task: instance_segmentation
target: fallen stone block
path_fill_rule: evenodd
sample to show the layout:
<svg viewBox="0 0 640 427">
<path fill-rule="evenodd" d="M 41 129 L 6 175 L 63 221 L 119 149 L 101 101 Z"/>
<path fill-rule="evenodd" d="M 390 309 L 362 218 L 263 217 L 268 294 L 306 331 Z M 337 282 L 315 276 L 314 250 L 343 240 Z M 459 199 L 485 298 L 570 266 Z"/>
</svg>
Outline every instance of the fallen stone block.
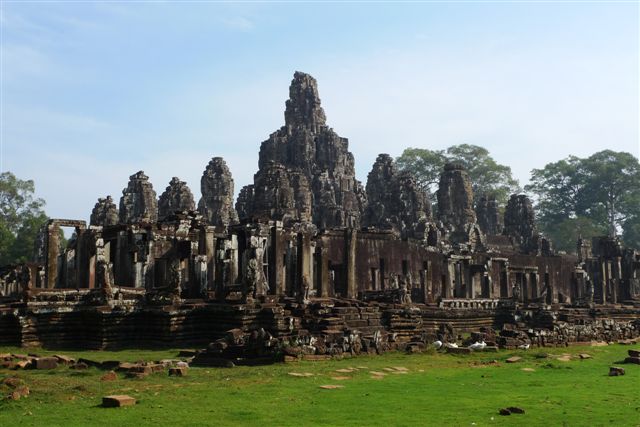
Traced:
<svg viewBox="0 0 640 427">
<path fill-rule="evenodd" d="M 640 365 L 640 357 L 627 357 L 626 359 L 625 357 L 624 363 L 629 364 L 636 364 Z"/>
<path fill-rule="evenodd" d="M 82 358 L 78 358 L 78 363 L 82 363 L 89 367 L 94 367 L 101 368 L 102 365 L 101 362 L 93 361 L 89 359 Z"/>
<path fill-rule="evenodd" d="M 120 364 L 120 361 L 110 360 L 106 361 L 100 362 L 99 368 L 101 369 L 108 370 L 113 370 L 117 368 Z"/>
<path fill-rule="evenodd" d="M 510 413 L 515 414 L 524 414 L 525 412 L 524 410 L 518 407 L 508 407 L 506 408 Z"/>
<path fill-rule="evenodd" d="M 517 356 L 513 356 L 505 360 L 506 363 L 516 363 L 522 360 L 522 358 Z"/>
<path fill-rule="evenodd" d="M 128 362 L 121 362 L 116 369 L 116 370 L 121 371 L 128 371 L 137 366 L 137 364 Z"/>
<path fill-rule="evenodd" d="M 53 369 L 57 368 L 58 364 L 58 359 L 54 357 L 42 357 L 35 360 L 35 365 L 36 369 L 40 370 L 49 369 Z"/>
<path fill-rule="evenodd" d="M 71 365 L 75 363 L 75 359 L 65 355 L 55 355 L 52 357 L 55 357 L 58 361 L 60 363 L 66 365 Z"/>
<path fill-rule="evenodd" d="M 161 372 L 165 370 L 165 366 L 163 364 L 157 363 L 159 364 L 151 364 L 147 365 L 151 370 L 152 374 L 153 373 Z"/>
<path fill-rule="evenodd" d="M 21 360 L 13 364 L 13 369 L 27 369 L 32 367 L 33 363 L 32 361 L 28 360 Z"/>
<path fill-rule="evenodd" d="M 609 376 L 620 376 L 625 375 L 625 371 L 623 368 L 619 367 L 610 367 L 609 374 Z"/>
<path fill-rule="evenodd" d="M 504 408 L 502 408 L 499 410 L 499 414 L 503 416 L 511 415 L 511 413 L 508 409 Z"/>
<path fill-rule="evenodd" d="M 580 359 L 584 360 L 587 359 L 591 359 L 592 357 L 591 355 L 584 353 L 580 354 L 579 355 Z"/>
<path fill-rule="evenodd" d="M 640 357 L 640 350 L 639 350 L 632 349 L 628 350 L 628 355 L 631 357 Z"/>
<path fill-rule="evenodd" d="M 187 375 L 187 372 L 188 368 L 182 367 L 174 367 L 169 369 L 169 376 L 176 376 L 183 377 Z"/>
<path fill-rule="evenodd" d="M 136 399 L 132 397 L 125 395 L 113 395 L 109 396 L 102 397 L 102 407 L 117 407 L 132 406 L 136 404 Z"/>
</svg>

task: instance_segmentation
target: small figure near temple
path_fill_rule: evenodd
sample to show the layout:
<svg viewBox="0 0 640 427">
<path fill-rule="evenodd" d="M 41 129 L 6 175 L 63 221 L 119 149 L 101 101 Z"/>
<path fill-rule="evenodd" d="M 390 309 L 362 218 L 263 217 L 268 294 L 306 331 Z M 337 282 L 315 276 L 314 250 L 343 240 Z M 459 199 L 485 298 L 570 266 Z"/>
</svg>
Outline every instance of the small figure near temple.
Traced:
<svg viewBox="0 0 640 427">
<path fill-rule="evenodd" d="M 410 288 L 409 290 L 407 281 L 408 282 L 406 277 L 402 277 L 400 281 L 399 296 L 399 300 L 400 304 L 411 304 L 412 302 L 410 292 Z"/>
<path fill-rule="evenodd" d="M 310 286 L 308 277 L 305 274 L 302 278 L 301 289 L 299 296 L 299 300 L 300 304 L 307 305 L 310 301 L 309 296 L 310 290 Z"/>
<path fill-rule="evenodd" d="M 399 289 L 399 279 L 397 274 L 392 274 L 391 277 L 391 289 Z"/>
<path fill-rule="evenodd" d="M 520 285 L 518 284 L 514 281 L 512 285 L 512 297 L 513 299 L 516 303 L 520 301 L 521 292 L 520 291 Z"/>
<path fill-rule="evenodd" d="M 585 285 L 585 298 L 588 304 L 589 303 L 593 303 L 594 295 L 595 291 L 594 289 L 594 285 L 591 279 L 587 277 Z"/>
</svg>

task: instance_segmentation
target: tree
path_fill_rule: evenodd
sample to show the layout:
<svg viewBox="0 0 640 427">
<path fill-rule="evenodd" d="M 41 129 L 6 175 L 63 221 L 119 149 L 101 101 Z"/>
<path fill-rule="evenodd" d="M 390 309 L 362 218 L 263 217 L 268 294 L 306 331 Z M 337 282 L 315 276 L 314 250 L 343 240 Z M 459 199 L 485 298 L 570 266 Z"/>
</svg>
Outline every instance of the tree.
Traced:
<svg viewBox="0 0 640 427">
<path fill-rule="evenodd" d="M 404 150 L 401 156 L 396 159 L 399 169 L 412 172 L 419 184 L 429 196 L 433 204 L 437 203 L 435 194 L 445 163 L 450 162 L 461 163 L 467 171 L 471 180 L 475 198 L 477 199 L 484 194 L 495 196 L 498 201 L 504 205 L 510 194 L 520 191 L 518 181 L 513 178 L 510 167 L 498 164 L 484 147 L 467 144 L 453 145 L 446 150 L 433 150 L 414 148 L 408 148 Z"/>
<path fill-rule="evenodd" d="M 628 153 L 604 150 L 584 159 L 572 156 L 560 161 L 547 164 L 543 169 L 534 169 L 532 173 L 531 184 L 524 188 L 535 195 L 537 202 L 536 207 L 540 229 L 555 242 L 557 247 L 575 250 L 575 243 L 578 237 L 587 238 L 608 233 L 614 235 L 621 231 L 625 245 L 639 247 L 638 223 L 640 219 L 640 165 L 637 158 Z"/>
<path fill-rule="evenodd" d="M 606 223 L 611 235 L 615 235 L 617 231 L 623 228 L 626 221 L 637 215 L 640 208 L 640 164 L 637 158 L 628 153 L 605 150 L 594 154 L 583 161 L 582 170 L 584 177 L 584 190 L 580 199 L 580 208 L 586 212 L 592 211 L 594 216 L 604 214 Z"/>
<path fill-rule="evenodd" d="M 0 173 L 0 265 L 28 261 L 33 257 L 36 236 L 40 227 L 46 222 L 47 218 L 43 210 L 44 201 L 34 196 L 35 186 L 32 180 L 23 181 L 19 179 L 11 172 Z"/>
</svg>

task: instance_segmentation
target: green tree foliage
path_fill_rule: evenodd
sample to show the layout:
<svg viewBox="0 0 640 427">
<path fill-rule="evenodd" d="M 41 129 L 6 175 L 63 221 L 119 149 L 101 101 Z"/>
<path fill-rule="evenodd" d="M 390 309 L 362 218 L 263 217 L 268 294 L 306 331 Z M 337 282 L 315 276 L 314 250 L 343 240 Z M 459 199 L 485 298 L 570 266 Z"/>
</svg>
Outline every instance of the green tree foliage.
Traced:
<svg viewBox="0 0 640 427">
<path fill-rule="evenodd" d="M 5 172 L 0 175 L 0 265 L 28 261 L 33 258 L 35 242 L 39 228 L 46 222 L 47 218 L 42 208 L 45 203 L 42 199 L 34 197 L 35 186 L 32 180 L 20 180 L 12 172 Z"/>
<path fill-rule="evenodd" d="M 511 168 L 497 163 L 486 149 L 477 145 L 462 144 L 452 146 L 445 150 L 432 150 L 416 148 L 408 148 L 404 150 L 401 156 L 396 159 L 399 169 L 409 171 L 413 173 L 417 181 L 429 196 L 433 204 L 437 203 L 435 193 L 437 189 L 440 176 L 446 162 L 454 162 L 462 164 L 467 170 L 471 179 L 474 192 L 474 197 L 479 198 L 482 194 L 493 195 L 501 204 L 505 205 L 509 195 L 520 191 L 518 181 L 512 177 Z"/>
<path fill-rule="evenodd" d="M 605 150 L 583 159 L 573 156 L 560 161 L 547 164 L 543 169 L 534 169 L 532 173 L 531 184 L 524 188 L 537 196 L 537 214 L 541 230 L 553 240 L 557 248 L 571 251 L 575 251 L 575 242 L 580 235 L 584 238 L 605 234 L 616 234 L 621 231 L 624 242 L 629 246 L 640 247 L 640 165 L 637 158 L 628 153 Z"/>
</svg>

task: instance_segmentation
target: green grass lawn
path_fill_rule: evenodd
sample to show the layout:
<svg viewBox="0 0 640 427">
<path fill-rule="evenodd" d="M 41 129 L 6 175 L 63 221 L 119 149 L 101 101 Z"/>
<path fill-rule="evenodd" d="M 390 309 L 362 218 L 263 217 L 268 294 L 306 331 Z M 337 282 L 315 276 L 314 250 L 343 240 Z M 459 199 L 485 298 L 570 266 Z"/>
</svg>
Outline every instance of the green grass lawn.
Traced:
<svg viewBox="0 0 640 427">
<path fill-rule="evenodd" d="M 608 377 L 608 368 L 624 359 L 629 347 L 615 344 L 607 347 L 575 347 L 518 352 L 480 353 L 469 356 L 456 356 L 444 354 L 422 354 L 408 355 L 397 353 L 323 362 L 303 362 L 256 367 L 216 368 L 191 368 L 187 377 L 177 378 L 158 373 L 143 379 L 126 379 L 120 373 L 117 381 L 103 382 L 99 379 L 105 372 L 94 368 L 82 372 L 62 367 L 49 371 L 18 371 L 0 370 L 0 379 L 14 375 L 23 379 L 32 392 L 29 397 L 16 401 L 0 400 L 0 426 L 153 425 L 231 426 L 346 425 L 434 425 L 596 426 L 601 425 L 640 426 L 640 365 L 623 365 L 628 374 L 621 377 Z M 39 354 L 63 354 L 100 360 L 136 361 L 175 358 L 178 350 L 104 352 L 54 351 L 30 350 Z M 139 400 L 137 406 L 125 408 L 101 408 L 101 397 L 109 394 L 128 394 Z M 527 412 L 523 415 L 499 416 L 498 409 L 517 405 Z M 589 353 L 593 359 L 561 361 L 556 358 L 563 353 L 573 354 Z M 503 363 L 511 355 L 520 355 L 524 360 L 513 364 Z M 25 349 L 0 347 L 0 351 L 25 353 Z M 319 387 L 328 384 L 343 385 L 340 389 L 325 390 Z M 406 368 L 407 373 L 392 373 L 389 368 Z M 372 378 L 371 371 L 385 372 L 384 377 Z M 291 376 L 290 372 L 314 374 L 307 377 Z M 358 368 L 354 372 L 340 373 L 336 369 Z"/>
</svg>

